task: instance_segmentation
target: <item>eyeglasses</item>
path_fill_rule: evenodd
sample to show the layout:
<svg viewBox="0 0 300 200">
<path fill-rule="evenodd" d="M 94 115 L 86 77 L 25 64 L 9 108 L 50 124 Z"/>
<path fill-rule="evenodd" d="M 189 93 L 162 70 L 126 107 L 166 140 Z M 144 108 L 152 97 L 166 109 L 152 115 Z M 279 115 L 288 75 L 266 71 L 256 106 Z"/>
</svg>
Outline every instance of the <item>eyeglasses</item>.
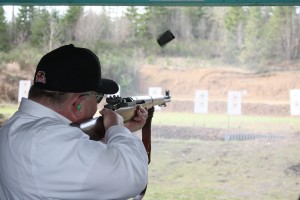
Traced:
<svg viewBox="0 0 300 200">
<path fill-rule="evenodd" d="M 91 93 L 88 93 L 80 95 L 83 96 L 92 95 L 96 97 L 96 102 L 99 103 L 100 103 L 104 96 L 104 94 L 97 94 Z"/>
</svg>

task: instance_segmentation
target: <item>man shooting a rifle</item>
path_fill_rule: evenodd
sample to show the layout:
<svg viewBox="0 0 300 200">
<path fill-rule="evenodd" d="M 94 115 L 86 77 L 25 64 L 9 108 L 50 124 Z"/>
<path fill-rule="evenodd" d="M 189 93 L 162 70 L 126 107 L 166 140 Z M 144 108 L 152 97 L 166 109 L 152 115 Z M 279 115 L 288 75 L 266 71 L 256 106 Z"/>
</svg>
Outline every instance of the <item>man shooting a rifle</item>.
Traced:
<svg viewBox="0 0 300 200">
<path fill-rule="evenodd" d="M 89 49 L 74 47 L 74 45 L 65 45 L 44 55 L 38 64 L 34 78 L 34 83 L 30 90 L 28 99 L 23 98 L 18 110 L 3 126 L 0 130 L 0 200 L 23 199 L 27 200 L 50 199 L 95 200 L 106 199 L 127 199 L 137 195 L 144 190 L 147 183 L 148 160 L 144 145 L 140 139 L 131 133 L 142 128 L 149 114 L 144 108 L 140 108 L 136 113 L 133 119 L 125 123 L 120 115 L 110 109 L 103 109 L 99 112 L 103 117 L 103 124 L 106 131 L 102 142 L 90 140 L 89 136 L 80 129 L 69 124 L 76 123 L 81 123 L 93 117 L 97 109 L 97 105 L 101 100 L 104 94 L 115 94 L 118 90 L 118 86 L 114 81 L 101 78 L 101 67 L 98 57 Z"/>
</svg>

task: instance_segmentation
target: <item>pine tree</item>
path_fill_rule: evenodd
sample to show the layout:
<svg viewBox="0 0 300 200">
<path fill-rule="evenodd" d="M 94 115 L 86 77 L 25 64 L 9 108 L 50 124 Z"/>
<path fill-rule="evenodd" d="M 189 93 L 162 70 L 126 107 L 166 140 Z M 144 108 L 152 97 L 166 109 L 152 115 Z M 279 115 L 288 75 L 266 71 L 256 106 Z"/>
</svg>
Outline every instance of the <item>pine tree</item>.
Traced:
<svg viewBox="0 0 300 200">
<path fill-rule="evenodd" d="M 63 24 L 65 35 L 65 42 L 71 42 L 75 40 L 75 33 L 76 25 L 81 15 L 83 14 L 84 8 L 80 6 L 69 6 L 66 14 L 63 19 Z"/>
<path fill-rule="evenodd" d="M 3 7 L 0 7 L 0 51 L 4 51 L 8 50 L 9 44 L 8 28 L 5 17 L 5 13 Z"/>
<path fill-rule="evenodd" d="M 27 41 L 28 39 L 31 35 L 31 27 L 34 15 L 34 7 L 32 6 L 22 6 L 19 8 L 19 12 L 16 19 L 16 27 L 15 25 L 16 30 L 15 31 L 17 35 L 16 40 L 17 44 L 21 44 Z"/>
<path fill-rule="evenodd" d="M 241 50 L 243 46 L 244 26 L 245 17 L 244 8 L 242 7 L 231 7 L 226 15 L 224 20 L 226 31 L 226 37 L 227 41 L 226 42 L 225 57 L 225 61 L 230 63 L 234 63 L 239 61 L 239 58 Z"/>
<path fill-rule="evenodd" d="M 38 11 L 35 14 L 34 21 L 33 19 L 31 30 L 32 34 L 30 39 L 33 46 L 40 48 L 45 44 L 43 44 L 44 38 L 48 37 L 44 34 L 48 34 L 49 32 L 49 13 L 46 9 L 42 9 Z"/>
<path fill-rule="evenodd" d="M 262 46 L 265 44 L 263 42 L 265 38 L 264 35 L 264 29 L 266 22 L 265 23 L 265 18 L 263 15 L 263 11 L 261 7 L 250 7 L 248 11 L 249 14 L 247 20 L 245 30 L 245 48 L 243 48 L 243 53 L 244 61 L 249 62 L 258 63 L 261 61 L 263 54 L 263 50 Z"/>
<path fill-rule="evenodd" d="M 297 12 L 297 8 L 293 6 L 280 6 L 272 8 L 272 14 L 270 18 L 269 23 L 266 28 L 267 40 L 269 45 L 268 49 L 269 54 L 267 54 L 269 58 L 275 58 L 285 60 L 294 60 L 300 57 L 300 34 L 299 36 L 300 28 L 300 16 Z"/>
<path fill-rule="evenodd" d="M 141 24 L 144 26 L 140 26 L 140 32 L 142 33 L 144 38 L 146 38 L 150 39 L 155 38 L 160 34 L 167 30 L 170 24 L 171 20 L 171 15 L 170 8 L 159 6 L 151 6 L 145 8 L 146 12 L 141 16 Z"/>
<path fill-rule="evenodd" d="M 139 26 L 141 26 L 140 21 L 140 14 L 139 16 L 138 11 L 136 7 L 132 6 L 131 6 L 127 8 L 125 14 L 126 18 L 129 20 L 130 24 L 130 30 L 131 36 L 132 38 L 138 36 L 139 32 Z"/>
</svg>

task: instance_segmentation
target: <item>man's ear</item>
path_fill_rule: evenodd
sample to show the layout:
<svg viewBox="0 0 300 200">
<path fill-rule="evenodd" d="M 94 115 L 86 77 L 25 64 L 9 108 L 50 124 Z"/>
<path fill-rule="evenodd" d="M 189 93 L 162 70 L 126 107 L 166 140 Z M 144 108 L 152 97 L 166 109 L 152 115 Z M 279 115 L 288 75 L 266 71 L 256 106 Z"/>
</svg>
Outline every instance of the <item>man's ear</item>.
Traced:
<svg viewBox="0 0 300 200">
<path fill-rule="evenodd" d="M 80 117 L 82 113 L 81 110 L 82 110 L 82 106 L 81 101 L 82 103 L 83 96 L 77 96 L 79 95 L 75 96 L 74 98 L 71 98 L 72 108 L 71 107 L 71 112 L 72 118 L 75 120 L 73 121 L 77 121 Z"/>
<path fill-rule="evenodd" d="M 74 93 L 75 94 L 71 94 L 71 95 L 65 103 L 65 104 L 58 109 L 54 110 L 64 116 L 74 123 L 79 122 L 82 117 L 83 113 L 84 114 L 82 110 L 83 105 L 83 101 L 82 101 L 84 97 L 82 95 Z"/>
</svg>

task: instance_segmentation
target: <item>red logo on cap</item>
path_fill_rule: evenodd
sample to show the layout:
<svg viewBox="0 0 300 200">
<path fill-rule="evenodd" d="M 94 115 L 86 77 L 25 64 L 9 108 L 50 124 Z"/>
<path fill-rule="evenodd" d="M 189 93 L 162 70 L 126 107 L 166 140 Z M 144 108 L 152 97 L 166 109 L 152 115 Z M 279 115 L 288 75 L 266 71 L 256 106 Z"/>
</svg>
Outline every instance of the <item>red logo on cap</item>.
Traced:
<svg viewBox="0 0 300 200">
<path fill-rule="evenodd" d="M 46 79 L 45 75 L 46 75 L 44 71 L 38 71 L 35 78 L 35 82 L 45 83 L 44 84 L 46 83 Z"/>
</svg>

